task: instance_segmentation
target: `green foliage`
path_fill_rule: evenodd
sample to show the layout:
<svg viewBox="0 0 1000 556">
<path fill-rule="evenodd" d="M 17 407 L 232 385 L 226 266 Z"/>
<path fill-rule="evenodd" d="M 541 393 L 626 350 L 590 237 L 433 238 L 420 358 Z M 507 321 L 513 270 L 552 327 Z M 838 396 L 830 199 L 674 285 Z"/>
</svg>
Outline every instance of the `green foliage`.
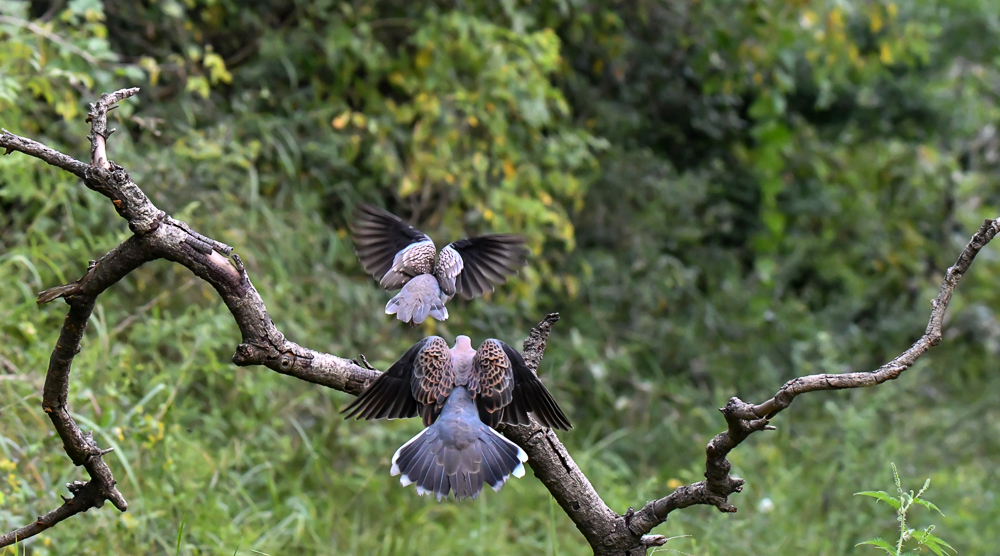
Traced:
<svg viewBox="0 0 1000 556">
<path fill-rule="evenodd" d="M 955 549 L 942 539 L 933 534 L 936 526 L 930 525 L 920 531 L 907 527 L 906 519 L 909 511 L 914 504 L 922 506 L 935 511 L 944 516 L 943 512 L 936 506 L 922 497 L 930 485 L 930 479 L 926 480 L 922 488 L 915 495 L 913 491 L 903 491 L 896 466 L 891 463 L 897 493 L 894 497 L 883 491 L 862 491 L 855 494 L 874 498 L 891 506 L 895 511 L 899 525 L 899 536 L 895 546 L 878 537 L 861 542 L 856 546 L 867 545 L 874 546 L 893 556 L 900 556 L 907 553 L 921 553 L 921 547 L 925 547 L 938 556 L 943 556 L 950 551 L 954 553 Z M 904 547 L 911 539 L 913 548 L 904 552 Z"/>
<path fill-rule="evenodd" d="M 703 476 L 704 444 L 725 426 L 715 409 L 733 395 L 759 402 L 798 374 L 871 370 L 909 345 L 922 332 L 938 282 L 980 222 L 1000 211 L 997 83 L 1000 55 L 994 1 L 866 2 L 741 0 L 692 2 L 370 2 L 201 0 L 30 2 L 0 0 L 0 126 L 84 159 L 86 102 L 102 91 L 138 84 L 144 90 L 113 113 L 111 152 L 159 206 L 238 251 L 278 327 L 296 342 L 346 357 L 361 352 L 383 369 L 421 335 L 462 333 L 517 343 L 548 310 L 562 312 L 540 372 L 576 426 L 561 437 L 610 506 L 619 513 Z M 528 476 L 471 504 L 429 503 L 388 476 L 389 457 L 420 425 L 411 422 L 345 423 L 336 412 L 348 397 L 229 361 L 240 334 L 214 292 L 183 269 L 161 261 L 140 268 L 101 297 L 74 367 L 69 404 L 79 422 L 115 452 L 107 457 L 131 508 L 122 515 L 108 507 L 75 517 L 18 548 L 31 554 L 375 553 L 586 554 L 583 538 L 538 482 Z M 698 507 L 676 512 L 659 530 L 684 554 L 717 554 L 734 545 L 759 554 L 845 554 L 871 530 L 879 508 L 857 508 L 848 494 L 885 460 L 907 461 L 906 475 L 934 468 L 945 528 L 962 554 L 995 552 L 1000 502 L 984 493 L 1000 480 L 996 359 L 1000 352 L 996 246 L 988 247 L 958 287 L 942 344 L 898 381 L 867 391 L 810 394 L 779 416 L 777 432 L 754 436 L 731 455 L 735 473 L 748 480 L 733 516 Z M 0 530 L 19 526 L 61 503 L 65 483 L 84 477 L 66 458 L 40 406 L 40 388 L 66 305 L 35 306 L 35 292 L 72 280 L 129 233 L 107 202 L 64 173 L 14 153 L 0 160 Z M 408 331 L 381 314 L 387 298 L 356 264 L 346 230 L 346 217 L 361 200 L 383 204 L 443 241 L 462 233 L 505 231 L 527 234 L 533 250 L 530 269 L 483 301 L 452 301 L 451 320 Z"/>
</svg>

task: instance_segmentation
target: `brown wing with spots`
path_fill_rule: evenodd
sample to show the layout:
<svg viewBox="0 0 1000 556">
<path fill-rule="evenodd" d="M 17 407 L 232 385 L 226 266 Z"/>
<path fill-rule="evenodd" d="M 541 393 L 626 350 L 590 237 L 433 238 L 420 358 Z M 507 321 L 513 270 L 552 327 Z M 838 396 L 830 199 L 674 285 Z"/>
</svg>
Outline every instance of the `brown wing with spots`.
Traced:
<svg viewBox="0 0 1000 556">
<path fill-rule="evenodd" d="M 482 421 L 491 427 L 495 427 L 500 424 L 503 414 L 503 408 L 511 402 L 513 391 L 513 374 L 511 362 L 505 353 L 500 341 L 488 339 L 482 343 L 473 359 L 472 371 L 467 388 L 472 392 Z"/>
<path fill-rule="evenodd" d="M 429 337 L 426 343 L 416 356 L 413 365 L 413 375 L 411 385 L 412 396 L 416 400 L 424 425 L 428 426 L 436 420 L 446 399 L 450 394 L 455 385 L 455 373 L 450 349 L 444 339 L 436 336 Z"/>
<path fill-rule="evenodd" d="M 364 204 L 356 207 L 350 227 L 356 253 L 362 265 L 367 272 L 380 281 L 385 289 L 391 290 L 398 289 L 413 276 L 432 271 L 436 253 L 433 243 L 427 235 L 404 222 L 398 217 L 384 209 L 370 205 Z"/>
</svg>

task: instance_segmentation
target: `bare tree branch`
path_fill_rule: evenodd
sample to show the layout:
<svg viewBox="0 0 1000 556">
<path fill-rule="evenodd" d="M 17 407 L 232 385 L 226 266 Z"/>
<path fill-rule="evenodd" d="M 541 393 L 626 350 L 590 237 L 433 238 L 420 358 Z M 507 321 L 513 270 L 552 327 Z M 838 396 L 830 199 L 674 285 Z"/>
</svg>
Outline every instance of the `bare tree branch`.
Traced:
<svg viewBox="0 0 1000 556">
<path fill-rule="evenodd" d="M 67 485 L 73 497 L 30 524 L 0 537 L 0 548 L 31 537 L 69 517 L 109 501 L 123 512 L 128 507 L 102 457 L 107 452 L 96 445 L 91 434 L 82 432 L 71 417 L 67 404 L 71 365 L 98 295 L 145 262 L 162 258 L 179 263 L 215 287 L 239 326 L 242 339 L 232 360 L 239 366 L 263 365 L 279 373 L 356 395 L 379 374 L 361 355 L 356 361 L 308 349 L 286 339 L 270 320 L 264 302 L 252 284 L 239 256 L 228 246 L 198 233 L 155 207 L 122 167 L 107 159 L 106 140 L 114 130 L 107 130 L 107 114 L 120 101 L 139 91 L 133 88 L 102 95 L 90 110 L 92 151 L 90 166 L 39 143 L 1 130 L 0 148 L 25 153 L 80 177 L 87 187 L 107 196 L 135 234 L 92 264 L 80 280 L 40 292 L 38 303 L 47 303 L 61 297 L 71 306 L 50 361 L 43 391 L 43 408 L 49 415 L 73 463 L 86 468 L 92 480 Z M 1000 232 L 1000 219 L 986 221 L 945 275 L 924 335 L 902 354 L 873 372 L 813 375 L 790 380 L 772 398 L 756 406 L 733 397 L 721 411 L 728 426 L 707 444 L 705 480 L 677 488 L 673 493 L 621 515 L 609 509 L 554 432 L 538 425 L 502 427 L 505 435 L 526 450 L 533 471 L 599 555 L 644 554 L 650 547 L 663 545 L 667 538 L 648 534 L 674 510 L 695 505 L 711 505 L 726 513 L 737 511 L 727 498 L 742 489 L 743 479 L 730 476 L 728 454 L 755 431 L 773 429 L 768 421 L 790 405 L 797 395 L 813 391 L 874 386 L 896 378 L 929 349 L 941 342 L 943 317 L 955 288 L 979 251 Z M 523 346 L 525 361 L 535 373 L 543 357 L 549 333 L 560 315 L 551 313 L 532 329 Z"/>
<path fill-rule="evenodd" d="M 109 198 L 117 211 L 128 223 L 134 235 L 90 265 L 83 277 L 71 283 L 47 289 L 37 295 L 40 305 L 62 297 L 71 307 L 52 357 L 44 388 L 43 407 L 50 416 L 72 461 L 87 468 L 92 481 L 68 485 L 75 497 L 31 524 L 0 537 L 0 548 L 28 538 L 69 517 L 110 501 L 123 512 L 128 504 L 114 487 L 115 481 L 90 433 L 83 433 L 71 417 L 67 405 L 70 370 L 73 357 L 78 353 L 86 324 L 98 296 L 144 262 L 164 258 L 189 268 L 195 275 L 213 285 L 232 314 L 243 336 L 232 359 L 239 366 L 262 365 L 280 373 L 357 396 L 379 373 L 360 355 L 362 366 L 355 361 L 301 347 L 285 338 L 268 316 L 264 302 L 252 284 L 239 256 L 231 253 L 231 247 L 193 231 L 186 223 L 173 219 L 155 207 L 122 167 L 109 160 L 106 153 L 107 115 L 116 102 L 135 94 L 139 89 L 126 89 L 102 96 L 90 111 L 93 165 L 87 165 L 39 143 L 5 131 L 0 132 L 0 148 L 26 153 L 81 177 L 85 185 Z M 551 324 L 559 317 L 551 315 L 539 325 L 545 332 L 533 331 L 531 337 L 540 338 L 531 357 L 539 362 Z M 524 446 L 532 461 L 544 461 L 551 444 Z M 549 441 L 565 452 L 554 433 Z"/>
<path fill-rule="evenodd" d="M 632 518 L 631 529 L 637 534 L 645 534 L 664 521 L 671 511 L 697 504 L 712 505 L 724 512 L 735 512 L 736 508 L 728 503 L 728 495 L 742 490 L 743 480 L 729 476 L 730 464 L 726 458 L 728 453 L 754 432 L 773 428 L 768 425 L 770 419 L 790 405 L 796 396 L 806 392 L 871 387 L 897 378 L 931 348 L 941 343 L 944 316 L 953 293 L 963 275 L 967 272 L 978 252 L 1000 232 L 1000 219 L 986 220 L 970 240 L 954 265 L 947 269 L 937 296 L 931 301 L 932 309 L 925 333 L 911 347 L 889 362 L 870 372 L 811 375 L 790 380 L 770 399 L 758 405 L 748 404 L 733 396 L 721 410 L 730 428 L 711 439 L 706 450 L 706 481 L 680 487 L 668 496 L 649 503 Z"/>
</svg>

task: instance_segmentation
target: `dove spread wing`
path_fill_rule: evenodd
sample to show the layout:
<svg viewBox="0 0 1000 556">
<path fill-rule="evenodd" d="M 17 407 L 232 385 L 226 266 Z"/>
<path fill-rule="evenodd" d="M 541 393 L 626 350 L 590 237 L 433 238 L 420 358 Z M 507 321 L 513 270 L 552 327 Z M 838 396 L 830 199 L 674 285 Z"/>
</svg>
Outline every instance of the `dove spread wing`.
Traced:
<svg viewBox="0 0 1000 556">
<path fill-rule="evenodd" d="M 523 237 L 509 234 L 494 234 L 463 239 L 447 245 L 442 251 L 435 273 L 443 290 L 451 296 L 456 292 L 466 299 L 480 296 L 489 291 L 493 291 L 494 286 L 502 284 L 521 267 L 526 263 L 528 251 Z"/>
<path fill-rule="evenodd" d="M 357 207 L 350 227 L 357 255 L 366 272 L 383 282 L 383 287 L 390 290 L 400 288 L 410 277 L 422 273 L 428 273 L 432 270 L 436 251 L 432 240 L 425 234 L 384 209 L 364 204 Z"/>
</svg>

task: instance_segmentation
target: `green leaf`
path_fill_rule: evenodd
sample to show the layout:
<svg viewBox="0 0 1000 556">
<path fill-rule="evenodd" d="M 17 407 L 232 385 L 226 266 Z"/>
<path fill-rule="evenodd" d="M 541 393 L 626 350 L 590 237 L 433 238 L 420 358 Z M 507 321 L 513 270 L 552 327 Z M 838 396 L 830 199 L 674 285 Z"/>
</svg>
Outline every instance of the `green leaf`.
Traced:
<svg viewBox="0 0 1000 556">
<path fill-rule="evenodd" d="M 177 536 L 175 556 L 179 556 L 179 552 L 180 548 L 181 540 L 183 536 L 185 522 L 186 518 L 186 514 L 184 514 L 181 521 Z"/>
<path fill-rule="evenodd" d="M 943 516 L 945 515 L 936 505 L 928 501 L 916 497 L 913 501 L 915 503 L 930 509 L 936 511 Z"/>
<path fill-rule="evenodd" d="M 938 556 L 944 556 L 948 550 L 958 553 L 952 546 L 942 539 L 932 534 L 933 526 L 929 526 L 927 530 L 913 533 L 913 538 L 920 544 L 925 546 Z"/>
<path fill-rule="evenodd" d="M 858 495 L 872 497 L 882 501 L 892 506 L 894 509 L 899 510 L 901 506 L 899 501 L 891 496 L 887 493 L 882 491 L 863 491 L 855 493 L 856 497 Z"/>
<path fill-rule="evenodd" d="M 855 546 L 867 545 L 874 546 L 880 548 L 889 554 L 893 556 L 898 556 L 894 548 L 887 542 L 879 537 L 874 537 L 876 538 L 869 539 L 856 544 Z"/>
</svg>

